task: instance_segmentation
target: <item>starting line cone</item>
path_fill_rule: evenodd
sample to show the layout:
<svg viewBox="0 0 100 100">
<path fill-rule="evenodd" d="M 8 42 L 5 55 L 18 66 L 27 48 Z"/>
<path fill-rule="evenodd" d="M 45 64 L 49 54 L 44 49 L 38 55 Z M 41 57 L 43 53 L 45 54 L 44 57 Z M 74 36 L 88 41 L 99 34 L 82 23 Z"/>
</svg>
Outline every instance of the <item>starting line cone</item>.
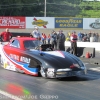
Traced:
<svg viewBox="0 0 100 100">
<path fill-rule="evenodd" d="M 88 51 L 86 54 L 86 58 L 90 58 L 90 53 Z"/>
</svg>

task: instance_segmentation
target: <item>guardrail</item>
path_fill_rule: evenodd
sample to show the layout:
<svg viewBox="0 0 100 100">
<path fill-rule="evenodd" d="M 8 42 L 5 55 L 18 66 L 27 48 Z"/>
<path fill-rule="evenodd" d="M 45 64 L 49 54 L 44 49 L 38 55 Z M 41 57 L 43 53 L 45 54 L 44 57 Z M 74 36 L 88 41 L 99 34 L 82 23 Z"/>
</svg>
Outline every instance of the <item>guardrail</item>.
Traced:
<svg viewBox="0 0 100 100">
<path fill-rule="evenodd" d="M 95 48 L 96 51 L 100 51 L 100 42 L 77 42 L 77 47 L 84 47 L 91 48 Z M 65 41 L 65 48 L 67 46 L 71 47 L 71 43 L 69 41 Z"/>
</svg>

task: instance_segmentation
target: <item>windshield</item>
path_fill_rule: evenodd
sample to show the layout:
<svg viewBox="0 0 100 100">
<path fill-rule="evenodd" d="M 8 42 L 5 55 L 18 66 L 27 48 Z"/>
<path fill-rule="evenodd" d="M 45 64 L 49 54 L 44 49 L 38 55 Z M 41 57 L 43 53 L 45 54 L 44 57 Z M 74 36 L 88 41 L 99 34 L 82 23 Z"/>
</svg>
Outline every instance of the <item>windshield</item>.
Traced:
<svg viewBox="0 0 100 100">
<path fill-rule="evenodd" d="M 26 49 L 34 49 L 34 48 L 39 46 L 43 43 L 41 41 L 37 40 L 26 40 L 25 42 L 24 40 L 24 45 Z"/>
</svg>

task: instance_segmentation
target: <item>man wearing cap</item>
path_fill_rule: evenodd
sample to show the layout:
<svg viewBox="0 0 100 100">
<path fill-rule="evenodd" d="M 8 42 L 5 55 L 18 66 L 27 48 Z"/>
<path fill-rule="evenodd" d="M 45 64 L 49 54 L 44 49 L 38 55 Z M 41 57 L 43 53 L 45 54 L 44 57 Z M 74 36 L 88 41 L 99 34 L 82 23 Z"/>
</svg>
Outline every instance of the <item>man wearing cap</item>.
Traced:
<svg viewBox="0 0 100 100">
<path fill-rule="evenodd" d="M 6 28 L 6 31 L 5 31 L 0 34 L 1 38 L 1 39 L 3 42 L 7 42 L 10 41 L 11 37 L 12 39 L 12 34 L 10 33 L 8 28 Z"/>
<path fill-rule="evenodd" d="M 65 45 L 64 47 L 65 39 L 65 35 L 64 35 L 62 30 L 60 30 L 57 36 L 57 48 L 58 50 L 62 50 L 65 51 Z"/>
<path fill-rule="evenodd" d="M 71 36 L 70 41 L 71 39 L 71 53 L 75 55 L 77 55 L 77 36 L 75 31 L 74 31 Z"/>
<path fill-rule="evenodd" d="M 34 31 L 31 33 L 31 35 L 39 40 L 41 40 L 41 35 L 38 29 L 38 27 L 35 27 Z"/>
<path fill-rule="evenodd" d="M 57 48 L 57 34 L 53 29 L 51 37 L 51 44 L 55 51 Z"/>
</svg>

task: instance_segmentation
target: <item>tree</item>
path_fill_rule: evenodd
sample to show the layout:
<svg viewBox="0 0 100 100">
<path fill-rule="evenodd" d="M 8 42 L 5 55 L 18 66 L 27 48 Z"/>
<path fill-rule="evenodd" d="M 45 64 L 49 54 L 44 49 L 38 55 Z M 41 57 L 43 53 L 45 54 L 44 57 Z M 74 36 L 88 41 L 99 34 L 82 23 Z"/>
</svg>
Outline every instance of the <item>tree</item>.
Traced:
<svg viewBox="0 0 100 100">
<path fill-rule="evenodd" d="M 100 6 L 100 2 L 95 1 L 93 2 L 83 2 L 83 0 L 45 0 L 48 2 L 46 3 L 47 9 L 47 17 L 82 17 L 80 18 L 85 17 L 100 17 L 99 14 Z M 43 17 L 44 15 L 44 0 L 0 0 L 0 16 L 30 16 Z"/>
</svg>

